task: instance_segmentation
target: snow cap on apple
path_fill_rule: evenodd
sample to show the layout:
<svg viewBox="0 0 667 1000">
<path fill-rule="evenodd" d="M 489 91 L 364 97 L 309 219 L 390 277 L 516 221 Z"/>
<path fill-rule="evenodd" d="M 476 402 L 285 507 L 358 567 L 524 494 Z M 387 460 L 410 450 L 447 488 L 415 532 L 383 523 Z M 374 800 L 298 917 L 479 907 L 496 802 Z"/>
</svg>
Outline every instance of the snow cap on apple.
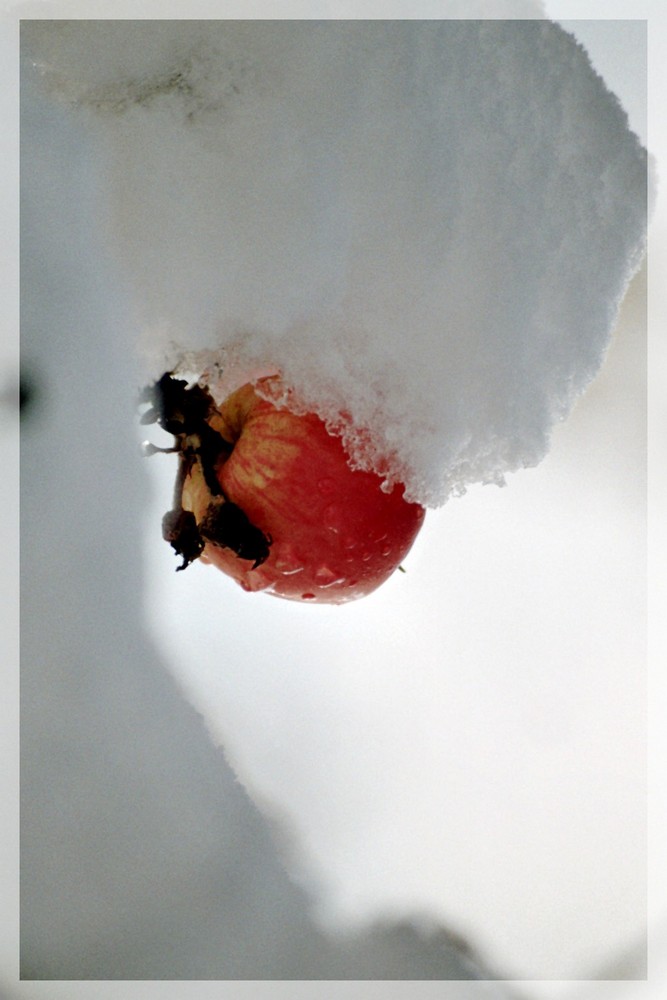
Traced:
<svg viewBox="0 0 667 1000">
<path fill-rule="evenodd" d="M 507 473 L 538 463 L 547 452 L 552 425 L 566 416 L 601 364 L 624 290 L 644 252 L 648 160 L 619 103 L 593 69 L 583 48 L 558 25 L 539 19 L 502 21 L 61 21 L 25 23 L 26 50 L 43 71 L 45 81 L 86 119 L 98 143 L 111 240 L 134 291 L 144 359 L 152 381 L 166 372 L 194 374 L 218 406 L 243 385 L 294 415 L 314 415 L 339 437 L 351 468 L 378 475 L 386 490 L 422 507 L 436 506 L 475 483 L 504 483 Z M 280 371 L 279 385 L 261 379 Z"/>
</svg>

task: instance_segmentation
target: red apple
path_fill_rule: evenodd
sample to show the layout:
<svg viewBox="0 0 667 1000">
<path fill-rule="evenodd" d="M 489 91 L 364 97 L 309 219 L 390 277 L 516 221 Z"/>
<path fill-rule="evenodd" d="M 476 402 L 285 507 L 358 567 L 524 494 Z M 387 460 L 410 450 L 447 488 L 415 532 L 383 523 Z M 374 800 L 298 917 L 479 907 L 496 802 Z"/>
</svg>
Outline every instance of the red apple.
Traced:
<svg viewBox="0 0 667 1000">
<path fill-rule="evenodd" d="M 397 568 L 409 550 L 423 522 L 424 508 L 404 500 L 402 487 L 384 493 L 378 475 L 351 469 L 340 438 L 328 432 L 322 420 L 314 414 L 298 415 L 265 400 L 248 384 L 233 392 L 218 409 L 212 406 L 206 417 L 207 426 L 224 440 L 207 476 L 204 461 L 189 461 L 182 474 L 181 506 L 193 530 L 201 529 L 201 560 L 216 566 L 249 591 L 263 591 L 289 599 L 336 604 L 359 598 L 378 588 Z M 245 548 L 215 541 L 215 532 L 204 528 L 213 509 L 226 515 L 237 514 L 253 534 Z"/>
</svg>

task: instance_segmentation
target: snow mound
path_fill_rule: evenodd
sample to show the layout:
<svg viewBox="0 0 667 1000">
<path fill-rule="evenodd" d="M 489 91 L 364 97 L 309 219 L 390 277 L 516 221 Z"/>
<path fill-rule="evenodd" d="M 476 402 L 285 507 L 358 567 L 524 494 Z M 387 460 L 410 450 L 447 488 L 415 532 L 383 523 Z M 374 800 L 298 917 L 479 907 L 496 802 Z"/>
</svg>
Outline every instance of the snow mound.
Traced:
<svg viewBox="0 0 667 1000">
<path fill-rule="evenodd" d="M 506 473 L 537 464 L 547 452 L 552 425 L 564 418 L 603 360 L 620 301 L 644 251 L 648 168 L 645 152 L 628 128 L 626 115 L 574 39 L 550 21 L 88 21 L 28 22 L 23 29 L 28 51 L 52 90 L 87 115 L 97 134 L 108 202 L 99 208 L 134 290 L 142 354 L 151 377 L 176 368 L 203 376 L 217 396 L 271 371 L 280 371 L 302 409 L 314 410 L 343 436 L 353 464 L 406 484 L 409 498 L 434 507 L 475 482 L 503 482 Z"/>
</svg>

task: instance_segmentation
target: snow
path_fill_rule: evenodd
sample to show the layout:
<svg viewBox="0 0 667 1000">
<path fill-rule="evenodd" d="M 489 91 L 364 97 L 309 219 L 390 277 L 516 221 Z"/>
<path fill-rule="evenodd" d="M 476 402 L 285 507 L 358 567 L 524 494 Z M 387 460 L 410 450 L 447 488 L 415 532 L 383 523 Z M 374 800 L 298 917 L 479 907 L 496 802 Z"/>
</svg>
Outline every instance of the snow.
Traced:
<svg viewBox="0 0 667 1000">
<path fill-rule="evenodd" d="M 476 980 L 477 968 L 440 929 L 421 926 L 408 915 L 399 922 L 335 939 L 314 922 L 310 897 L 287 873 L 271 829 L 232 770 L 224 752 L 211 741 L 201 714 L 184 698 L 146 624 L 143 508 L 150 503 L 152 485 L 136 442 L 134 381 L 136 370 L 127 304 L 99 238 L 94 213 L 101 192 L 85 134 L 33 94 L 26 80 L 22 141 L 26 163 L 22 224 L 23 330 L 23 366 L 39 392 L 23 418 L 21 745 L 21 996 L 31 980 L 166 979 L 256 980 L 425 978 Z M 198 622 L 182 610 L 172 619 L 188 635 Z M 102 385 L 94 371 L 114 373 Z M 231 663 L 240 653 L 232 647 L 227 655 Z"/>
<path fill-rule="evenodd" d="M 536 464 L 545 456 L 554 424 L 564 418 L 601 363 L 625 288 L 642 255 L 646 215 L 646 158 L 616 98 L 610 94 L 575 40 L 551 22 L 115 22 L 28 23 L 24 35 L 52 89 L 88 114 L 105 150 L 113 248 L 131 277 L 150 377 L 178 367 L 204 377 L 220 397 L 240 381 L 279 369 L 301 407 L 316 411 L 343 435 L 354 465 L 382 472 L 388 482 L 405 482 L 408 498 L 435 507 L 474 483 L 503 482 L 507 473 Z"/>
<path fill-rule="evenodd" d="M 642 935 L 645 915 L 644 714 L 645 610 L 644 271 L 631 284 L 604 368 L 565 424 L 557 422 L 603 358 L 617 303 L 641 243 L 641 187 L 628 182 L 616 199 L 603 196 L 641 167 L 642 155 L 578 48 L 554 27 L 539 28 L 545 54 L 563 52 L 568 74 L 545 61 L 573 103 L 546 97 L 542 73 L 512 106 L 495 109 L 527 142 L 497 164 L 516 170 L 541 151 L 546 188 L 527 191 L 521 232 L 513 230 L 504 174 L 475 155 L 483 134 L 462 94 L 455 96 L 469 120 L 451 125 L 463 145 L 456 178 L 477 183 L 481 194 L 451 219 L 457 239 L 446 260 L 459 276 L 445 285 L 459 312 L 480 322 L 466 341 L 428 326 L 435 306 L 456 309 L 426 288 L 435 268 L 408 211 L 343 220 L 305 188 L 319 210 L 296 231 L 285 192 L 282 217 L 252 204 L 234 148 L 223 162 L 241 193 L 219 205 L 211 164 L 220 162 L 215 110 L 200 107 L 217 91 L 206 44 L 192 71 L 198 112 L 185 123 L 192 91 L 168 96 L 160 68 L 174 26 L 167 25 L 156 58 L 136 45 L 78 48 L 98 26 L 81 24 L 70 40 L 106 96 L 122 57 L 125 84 L 112 86 L 116 111 L 90 98 L 70 116 L 29 99 L 25 335 L 28 358 L 46 390 L 26 429 L 24 560 L 31 604 L 23 610 L 27 830 L 25 958 L 67 972 L 130 969 L 221 976 L 228 961 L 253 977 L 268 961 L 291 976 L 323 974 L 330 940 L 309 916 L 346 929 L 380 918 L 434 920 L 467 937 L 490 966 L 508 977 L 590 977 Z M 178 575 L 159 531 L 174 469 L 169 457 L 140 462 L 135 453 L 134 393 L 148 373 L 160 371 L 172 337 L 218 354 L 222 342 L 230 379 L 278 361 L 295 384 L 313 374 L 322 408 L 347 391 L 400 468 L 410 434 L 424 446 L 415 459 L 413 487 L 434 503 L 466 485 L 466 497 L 430 514 L 404 574 L 353 608 L 314 609 L 247 595 L 201 566 Z M 363 333 L 336 326 L 343 236 L 394 232 L 404 226 L 379 270 L 346 268 L 358 293 L 343 300 L 369 326 Z M 528 43 L 489 52 L 479 82 L 523 88 L 513 58 L 530 60 Z M 256 150 L 246 181 L 274 192 L 259 155 L 271 115 L 258 115 L 252 128 L 235 120 L 231 133 Z M 436 185 L 441 176 L 407 151 L 382 169 L 408 191 L 413 171 Z M 542 454 L 551 435 L 552 450 L 538 468 L 513 477 L 504 491 L 484 489 L 478 482 Z M 408 307 L 388 279 L 401 265 L 417 290 L 409 304 L 421 323 L 397 328 Z M 555 118 L 582 141 L 570 149 L 567 176 L 548 125 Z M 312 141 L 303 155 L 284 145 L 279 166 L 287 184 L 296 154 L 304 171 L 322 148 Z M 412 936 L 398 978 L 426 969 L 428 956 Z M 135 81 L 138 63 L 164 84 L 153 102 Z M 335 125 L 335 96 L 323 87 L 308 95 L 303 114 L 322 99 Z M 382 344 L 375 309 L 364 312 L 363 275 L 368 293 L 381 288 Z M 412 143 L 431 141 L 418 113 L 404 125 Z M 376 977 L 398 950 L 390 935 L 382 938 Z M 328 302 L 328 327 L 308 327 L 308 311 Z M 274 253 L 268 236 L 280 222 L 288 241 Z M 375 138 L 391 145 L 398 138 L 375 117 Z M 481 334 L 493 307 L 500 314 L 489 345 Z M 452 352 L 445 372 L 436 370 L 445 336 Z M 279 89 L 264 89 L 271 108 L 285 111 Z M 606 174 L 591 150 L 614 150 Z M 520 128 L 538 107 L 546 111 L 532 132 Z M 59 58 L 69 74 L 78 64 L 66 45 Z M 428 274 L 405 261 L 415 244 Z M 508 322 L 520 309 L 534 336 Z M 144 104 L 121 109 L 127 93 L 143 95 Z M 133 353 L 141 326 L 144 370 Z M 432 219 L 417 197 L 414 220 Z M 356 955 L 373 952 L 360 931 Z M 235 784 L 228 762 L 263 816 Z M 286 935 L 271 953 L 274 926 Z M 245 302 L 254 327 L 236 315 Z M 206 727 L 225 754 L 209 747 Z M 359 387 L 370 372 L 370 398 Z M 328 160 L 317 177 L 336 173 Z"/>
</svg>

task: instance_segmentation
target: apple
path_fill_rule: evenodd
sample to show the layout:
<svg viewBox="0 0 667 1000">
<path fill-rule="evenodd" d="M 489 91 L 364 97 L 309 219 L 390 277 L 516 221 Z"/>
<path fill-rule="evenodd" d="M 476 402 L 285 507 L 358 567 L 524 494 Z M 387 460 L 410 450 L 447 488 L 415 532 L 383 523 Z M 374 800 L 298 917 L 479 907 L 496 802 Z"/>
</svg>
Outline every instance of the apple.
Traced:
<svg viewBox="0 0 667 1000">
<path fill-rule="evenodd" d="M 261 591 L 292 600 L 339 604 L 363 597 L 377 588 L 401 565 L 424 521 L 424 508 L 404 499 L 402 486 L 385 493 L 379 475 L 352 469 L 340 437 L 330 433 L 317 414 L 298 414 L 262 398 L 251 384 L 242 385 L 217 407 L 207 391 L 163 375 L 159 402 L 151 416 L 176 435 L 181 463 L 173 511 L 164 517 L 164 534 L 184 560 L 182 569 L 197 557 L 223 571 L 249 592 Z M 278 377 L 260 380 L 259 385 L 271 382 L 279 384 Z"/>
</svg>

